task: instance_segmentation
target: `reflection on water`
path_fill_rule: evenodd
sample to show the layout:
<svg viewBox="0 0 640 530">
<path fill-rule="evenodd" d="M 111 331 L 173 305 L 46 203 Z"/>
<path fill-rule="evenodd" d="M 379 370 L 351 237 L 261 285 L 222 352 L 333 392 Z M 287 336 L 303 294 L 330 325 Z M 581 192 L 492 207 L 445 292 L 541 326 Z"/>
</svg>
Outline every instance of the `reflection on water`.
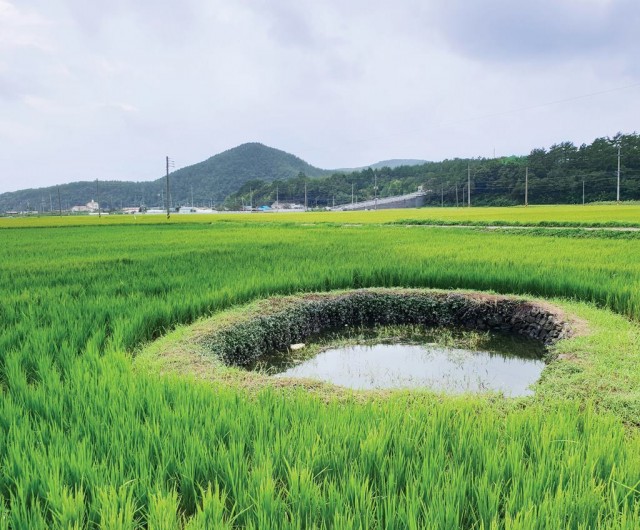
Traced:
<svg viewBox="0 0 640 530">
<path fill-rule="evenodd" d="M 283 355 L 261 360 L 260 366 L 276 377 L 305 377 L 355 389 L 424 388 L 451 393 L 495 391 L 502 392 L 508 396 L 521 396 L 533 394 L 528 387 L 538 379 L 545 363 L 530 348 L 521 356 L 505 352 L 503 346 L 487 351 L 474 351 L 452 347 L 444 347 L 437 344 L 375 344 L 350 346 L 328 349 L 309 359 L 297 359 L 287 356 L 285 363 Z"/>
</svg>

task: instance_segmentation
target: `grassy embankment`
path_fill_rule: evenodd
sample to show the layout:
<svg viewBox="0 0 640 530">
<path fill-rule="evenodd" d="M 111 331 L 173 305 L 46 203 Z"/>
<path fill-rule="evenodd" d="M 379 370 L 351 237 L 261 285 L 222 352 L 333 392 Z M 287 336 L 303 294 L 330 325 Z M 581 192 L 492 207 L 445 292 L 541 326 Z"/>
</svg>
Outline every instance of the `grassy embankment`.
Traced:
<svg viewBox="0 0 640 530">
<path fill-rule="evenodd" d="M 0 527 L 26 528 L 98 525 L 115 528 L 242 527 L 257 528 L 425 528 L 579 528 L 604 527 L 637 528 L 640 520 L 640 435 L 630 424 L 637 423 L 639 328 L 627 318 L 640 318 L 640 246 L 636 241 L 568 238 L 394 227 L 357 227 L 260 225 L 231 219 L 223 223 L 173 223 L 169 226 L 93 226 L 2 231 L 0 279 L 3 301 L 0 307 L 0 373 L 3 395 L 0 413 Z M 475 289 L 575 299 L 562 305 L 588 321 L 592 334 L 561 345 L 568 358 L 547 370 L 535 399 L 523 402 L 491 398 L 447 398 L 426 393 L 398 394 L 370 399 L 340 398 L 272 387 L 251 392 L 232 382 L 199 382 L 132 366 L 130 351 L 176 326 L 240 303 L 275 294 L 365 286 L 395 286 Z M 594 302 L 619 314 L 597 311 L 583 301 Z"/>
</svg>

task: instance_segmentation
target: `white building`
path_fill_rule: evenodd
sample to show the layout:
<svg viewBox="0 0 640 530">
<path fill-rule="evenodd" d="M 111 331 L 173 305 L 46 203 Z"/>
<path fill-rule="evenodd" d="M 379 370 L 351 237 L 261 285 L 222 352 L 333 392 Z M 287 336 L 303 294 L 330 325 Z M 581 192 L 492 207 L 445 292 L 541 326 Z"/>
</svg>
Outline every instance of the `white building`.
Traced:
<svg viewBox="0 0 640 530">
<path fill-rule="evenodd" d="M 74 206 L 71 208 L 71 212 L 77 213 L 82 212 L 91 212 L 98 211 L 99 209 L 99 204 L 92 199 L 90 202 L 83 206 Z"/>
</svg>

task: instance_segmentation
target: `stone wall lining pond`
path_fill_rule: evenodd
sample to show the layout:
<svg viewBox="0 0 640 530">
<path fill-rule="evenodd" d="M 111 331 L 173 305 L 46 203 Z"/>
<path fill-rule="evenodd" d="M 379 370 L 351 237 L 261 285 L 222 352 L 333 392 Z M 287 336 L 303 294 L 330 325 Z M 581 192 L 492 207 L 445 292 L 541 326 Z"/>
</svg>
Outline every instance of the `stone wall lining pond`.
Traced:
<svg viewBox="0 0 640 530">
<path fill-rule="evenodd" d="M 322 333 L 353 327 L 369 327 L 393 325 L 422 325 L 426 327 L 457 327 L 461 329 L 515 333 L 537 340 L 549 345 L 574 333 L 560 310 L 551 305 L 509 296 L 411 289 L 362 289 L 335 293 L 309 294 L 263 300 L 256 309 L 200 338 L 199 342 L 210 352 L 230 365 L 247 365 L 263 354 L 287 350 L 291 344 L 303 342 Z"/>
</svg>

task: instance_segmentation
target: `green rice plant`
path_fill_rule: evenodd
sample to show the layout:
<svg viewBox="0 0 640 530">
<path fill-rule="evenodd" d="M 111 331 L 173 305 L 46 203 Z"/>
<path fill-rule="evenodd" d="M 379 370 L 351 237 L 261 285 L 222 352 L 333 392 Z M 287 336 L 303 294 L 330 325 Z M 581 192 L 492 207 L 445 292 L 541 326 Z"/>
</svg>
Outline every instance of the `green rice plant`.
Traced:
<svg viewBox="0 0 640 530">
<path fill-rule="evenodd" d="M 220 489 L 217 483 L 214 489 L 209 484 L 206 489 L 202 490 L 200 496 L 201 500 L 194 515 L 188 522 L 184 529 L 191 530 L 232 530 L 235 517 L 233 509 L 229 512 L 226 507 L 226 493 Z"/>
<path fill-rule="evenodd" d="M 320 216 L 307 227 L 292 218 L 254 222 L 251 218 L 184 222 L 78 221 L 76 226 L 2 229 L 0 257 L 0 528 L 637 528 L 640 524 L 640 456 L 638 377 L 640 294 L 640 248 L 635 239 L 582 238 L 382 225 L 397 213 L 365 226 L 330 225 Z M 274 385 L 251 389 L 227 373 L 217 382 L 200 381 L 197 365 L 189 378 L 140 369 L 136 359 L 140 346 L 198 318 L 271 295 L 368 286 L 467 289 L 574 299 L 563 306 L 584 315 L 595 338 L 581 337 L 557 350 L 578 360 L 550 365 L 534 399 L 513 402 L 496 396 L 453 398 L 421 392 L 374 395 L 316 392 Z M 335 218 L 338 224 L 367 217 L 363 213 Z M 587 301 L 619 313 L 596 311 Z M 222 318 L 239 318 L 231 311 Z"/>
<path fill-rule="evenodd" d="M 137 527 L 135 519 L 136 511 L 135 500 L 132 494 L 132 489 L 129 484 L 125 484 L 116 489 L 114 486 L 100 487 L 97 493 L 99 509 L 98 510 L 100 527 L 112 530 L 124 530 L 133 529 Z"/>
<path fill-rule="evenodd" d="M 167 493 L 159 492 L 150 496 L 148 510 L 147 523 L 149 530 L 176 530 L 181 528 L 179 518 L 178 493 L 174 490 Z"/>
</svg>

